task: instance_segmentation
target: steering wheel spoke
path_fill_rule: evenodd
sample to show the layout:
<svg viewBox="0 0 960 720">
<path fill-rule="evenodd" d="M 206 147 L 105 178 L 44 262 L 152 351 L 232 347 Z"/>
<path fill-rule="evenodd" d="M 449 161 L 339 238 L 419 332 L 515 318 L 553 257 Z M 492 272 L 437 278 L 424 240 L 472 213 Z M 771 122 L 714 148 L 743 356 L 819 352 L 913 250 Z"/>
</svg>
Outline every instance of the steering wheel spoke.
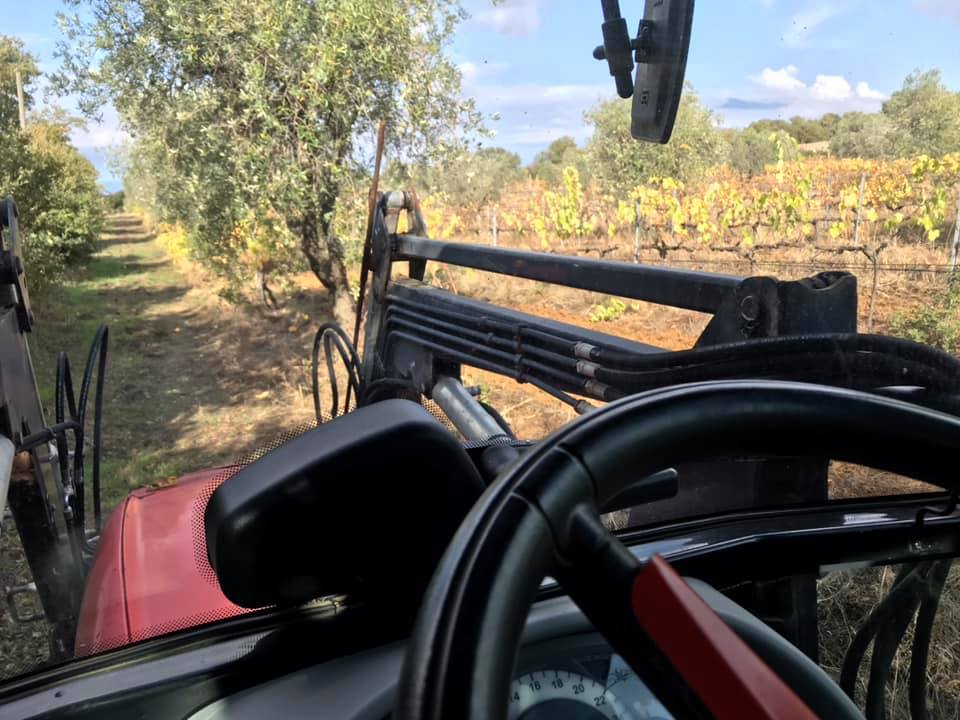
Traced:
<svg viewBox="0 0 960 720">
<path fill-rule="evenodd" d="M 555 572 L 556 579 L 594 626 L 675 717 L 708 718 L 710 714 L 659 649 L 649 634 L 637 621 L 633 605 L 634 586 L 643 568 L 629 550 L 605 528 L 597 515 L 588 508 L 581 506 L 575 513 L 571 535 L 573 541 L 571 563 Z"/>
</svg>

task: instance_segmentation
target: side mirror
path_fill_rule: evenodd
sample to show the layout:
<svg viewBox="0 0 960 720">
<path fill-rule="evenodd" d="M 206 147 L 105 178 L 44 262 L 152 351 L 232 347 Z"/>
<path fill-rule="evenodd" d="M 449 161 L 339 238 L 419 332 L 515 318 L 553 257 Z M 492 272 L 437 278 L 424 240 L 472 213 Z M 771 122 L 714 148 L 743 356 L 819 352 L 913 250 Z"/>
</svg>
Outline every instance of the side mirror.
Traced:
<svg viewBox="0 0 960 720">
<path fill-rule="evenodd" d="M 683 89 L 694 11 L 694 0 L 646 0 L 644 17 L 641 21 L 635 38 L 630 37 L 626 21 L 620 15 L 618 0 L 601 0 L 604 16 L 602 28 L 604 44 L 595 49 L 594 58 L 608 61 L 610 73 L 615 79 L 618 93 L 623 98 L 633 97 L 631 133 L 635 139 L 664 144 L 670 140 Z M 631 80 L 634 63 L 636 63 L 636 78 Z"/>
<path fill-rule="evenodd" d="M 446 546 L 485 486 L 462 446 L 445 427 L 418 404 L 403 400 L 388 400 L 355 410 L 292 440 L 232 476 L 214 491 L 205 510 L 204 523 L 208 558 L 224 594 L 235 604 L 248 608 L 299 604 L 328 594 L 360 594 L 367 603 L 386 603 L 394 610 L 404 607 L 415 609 Z"/>
</svg>

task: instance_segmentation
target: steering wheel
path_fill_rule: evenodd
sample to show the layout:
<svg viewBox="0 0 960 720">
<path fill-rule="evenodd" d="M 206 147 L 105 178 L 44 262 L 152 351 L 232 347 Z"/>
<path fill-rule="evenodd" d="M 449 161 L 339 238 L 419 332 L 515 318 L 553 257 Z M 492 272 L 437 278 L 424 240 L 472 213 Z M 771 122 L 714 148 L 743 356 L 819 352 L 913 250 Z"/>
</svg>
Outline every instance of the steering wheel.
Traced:
<svg viewBox="0 0 960 720">
<path fill-rule="evenodd" d="M 748 455 L 829 457 L 893 472 L 953 490 L 958 482 L 951 468 L 960 449 L 960 419 L 897 400 L 833 387 L 771 381 L 725 381 L 671 387 L 626 398 L 579 418 L 530 451 L 491 485 L 465 518 L 440 563 L 426 593 L 407 650 L 394 716 L 402 720 L 485 720 L 506 718 L 509 685 L 525 621 L 544 575 L 553 576 L 603 636 L 669 709 L 677 691 L 676 675 L 668 665 L 651 666 L 650 639 L 635 620 L 631 592 L 641 564 L 601 523 L 598 510 L 632 481 L 684 461 Z M 849 708 L 838 709 L 831 717 L 850 717 Z"/>
</svg>

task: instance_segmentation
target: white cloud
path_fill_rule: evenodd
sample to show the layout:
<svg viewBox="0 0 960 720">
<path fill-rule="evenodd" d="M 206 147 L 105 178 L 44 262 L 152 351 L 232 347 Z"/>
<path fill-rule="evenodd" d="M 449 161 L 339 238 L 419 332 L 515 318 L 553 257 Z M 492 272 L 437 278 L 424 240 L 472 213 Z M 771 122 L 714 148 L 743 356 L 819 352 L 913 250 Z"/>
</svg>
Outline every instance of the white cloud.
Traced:
<svg viewBox="0 0 960 720">
<path fill-rule="evenodd" d="M 791 17 L 789 26 L 783 35 L 783 39 L 786 46 L 792 48 L 798 48 L 807 46 L 811 33 L 819 26 L 838 14 L 838 9 L 830 6 L 821 6 L 816 8 L 798 13 Z"/>
<path fill-rule="evenodd" d="M 460 72 L 464 82 L 467 83 L 472 83 L 476 78 L 479 71 L 476 64 L 468 61 L 459 64 L 457 68 Z"/>
<path fill-rule="evenodd" d="M 130 136 L 121 126 L 116 111 L 112 107 L 104 112 L 99 122 L 93 121 L 88 121 L 85 126 L 75 129 L 71 132 L 71 142 L 82 152 L 97 151 L 123 144 L 130 140 Z"/>
<path fill-rule="evenodd" d="M 960 3 L 955 0 L 914 0 L 913 5 L 914 9 L 936 17 L 944 17 L 960 23 Z"/>
<path fill-rule="evenodd" d="M 879 110 L 886 96 L 862 80 L 854 85 L 843 75 L 817 74 L 812 83 L 805 82 L 799 69 L 791 65 L 780 69 L 766 68 L 759 73 L 748 77 L 755 89 L 741 95 L 718 97 L 710 105 L 720 108 L 725 124 L 732 126 L 744 126 L 757 119 L 774 117 L 786 119 L 795 116 L 815 118 L 829 112 L 842 113 L 850 111 L 875 112 Z"/>
<path fill-rule="evenodd" d="M 541 26 L 541 12 L 542 0 L 505 0 L 502 4 L 476 13 L 474 17 L 475 21 L 508 36 L 525 38 L 536 36 Z"/>
<path fill-rule="evenodd" d="M 826 102 L 846 100 L 851 97 L 851 86 L 849 82 L 841 76 L 827 75 L 817 75 L 814 83 L 810 90 L 812 97 L 817 100 Z"/>
<path fill-rule="evenodd" d="M 543 85 L 529 83 L 512 85 L 508 84 L 481 83 L 468 89 L 467 94 L 474 98 L 480 111 L 488 117 L 499 117 L 492 129 L 496 132 L 491 142 L 518 152 L 528 160 L 538 148 L 564 136 L 572 136 L 579 142 L 585 141 L 591 132 L 582 115 L 599 100 L 612 96 L 611 87 L 608 83 Z"/>
<path fill-rule="evenodd" d="M 492 62 L 484 61 L 480 63 L 469 61 L 465 61 L 458 64 L 457 68 L 460 72 L 465 85 L 471 85 L 481 78 L 499 74 L 510 68 L 509 64 L 500 62 Z"/>
<path fill-rule="evenodd" d="M 867 82 L 860 81 L 856 87 L 856 93 L 858 98 L 869 100 L 876 100 L 883 101 L 887 99 L 887 96 L 882 92 L 872 89 Z"/>
<path fill-rule="evenodd" d="M 768 89 L 782 91 L 789 91 L 804 88 L 805 84 L 797 78 L 800 69 L 793 65 L 789 66 L 779 69 L 764 68 L 760 74 L 751 78 L 755 82 Z"/>
</svg>

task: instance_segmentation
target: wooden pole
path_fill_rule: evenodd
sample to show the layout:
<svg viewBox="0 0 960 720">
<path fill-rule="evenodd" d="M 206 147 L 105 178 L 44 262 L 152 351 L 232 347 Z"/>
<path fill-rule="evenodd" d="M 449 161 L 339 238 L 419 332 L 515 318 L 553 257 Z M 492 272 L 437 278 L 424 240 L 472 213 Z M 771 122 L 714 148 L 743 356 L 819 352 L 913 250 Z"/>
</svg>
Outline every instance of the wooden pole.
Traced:
<svg viewBox="0 0 960 720">
<path fill-rule="evenodd" d="M 951 250 L 950 261 L 951 273 L 956 271 L 958 259 L 958 254 L 960 254 L 960 191 L 958 191 L 957 198 L 957 207 L 953 237 L 951 245 Z"/>
<path fill-rule="evenodd" d="M 638 201 L 635 205 L 635 217 L 634 240 L 634 263 L 639 264 L 640 260 L 641 223 L 641 209 L 640 204 Z"/>
<path fill-rule="evenodd" d="M 19 123 L 21 131 L 26 130 L 25 103 L 23 85 L 21 72 L 18 69 L 15 73 L 15 77 L 19 115 Z"/>
<path fill-rule="evenodd" d="M 859 245 L 863 202 L 865 188 L 865 184 L 867 179 L 867 173 L 862 173 L 860 182 L 858 200 L 855 223 L 854 240 L 855 245 Z"/>
</svg>

